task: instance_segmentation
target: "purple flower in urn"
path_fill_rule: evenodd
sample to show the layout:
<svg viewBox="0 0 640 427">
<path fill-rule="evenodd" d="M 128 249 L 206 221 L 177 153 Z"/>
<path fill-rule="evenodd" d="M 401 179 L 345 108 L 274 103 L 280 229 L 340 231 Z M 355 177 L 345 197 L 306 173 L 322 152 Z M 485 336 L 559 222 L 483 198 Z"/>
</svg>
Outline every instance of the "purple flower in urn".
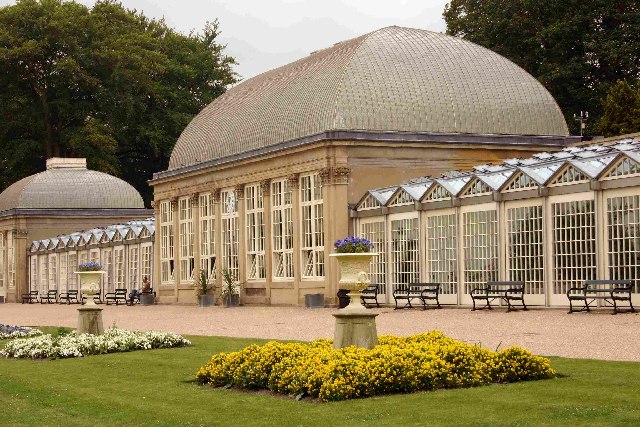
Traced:
<svg viewBox="0 0 640 427">
<path fill-rule="evenodd" d="M 372 252 L 373 248 L 373 244 L 368 240 L 369 239 L 352 236 L 345 238 L 341 240 L 337 240 L 334 244 L 334 248 L 337 253 L 365 253 Z"/>
</svg>

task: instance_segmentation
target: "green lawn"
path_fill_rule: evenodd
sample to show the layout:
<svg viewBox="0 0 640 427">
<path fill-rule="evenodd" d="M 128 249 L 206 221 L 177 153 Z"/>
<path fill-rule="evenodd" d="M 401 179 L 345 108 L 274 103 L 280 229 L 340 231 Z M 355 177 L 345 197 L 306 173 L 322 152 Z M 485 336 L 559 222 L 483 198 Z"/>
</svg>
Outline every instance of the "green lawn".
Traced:
<svg viewBox="0 0 640 427">
<path fill-rule="evenodd" d="M 51 361 L 0 360 L 0 425 L 83 425 L 223 425 L 332 426 L 355 425 L 490 425 L 587 425 L 591 426 L 640 425 L 640 363 L 629 363 L 554 358 L 553 364 L 565 377 L 536 382 L 391 396 L 325 404 L 281 398 L 268 395 L 200 387 L 191 383 L 194 374 L 212 353 L 239 349 L 258 340 L 211 337 L 189 337 L 194 345 L 190 348 L 144 351 Z"/>
</svg>

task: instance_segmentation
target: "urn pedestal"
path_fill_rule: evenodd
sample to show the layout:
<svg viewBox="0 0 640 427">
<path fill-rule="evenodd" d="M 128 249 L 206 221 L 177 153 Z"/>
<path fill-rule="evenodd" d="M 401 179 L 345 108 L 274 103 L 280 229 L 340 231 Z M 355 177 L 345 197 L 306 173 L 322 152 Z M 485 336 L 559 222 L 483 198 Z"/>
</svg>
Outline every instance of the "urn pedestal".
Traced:
<svg viewBox="0 0 640 427">
<path fill-rule="evenodd" d="M 91 334 L 98 335 L 104 332 L 102 317 L 102 308 L 98 307 L 94 303 L 93 307 L 85 307 L 78 308 L 78 324 L 76 334 Z"/>
<path fill-rule="evenodd" d="M 78 309 L 78 322 L 77 333 L 81 334 L 85 333 L 97 335 L 104 332 L 102 317 L 102 309 L 95 304 L 94 296 L 100 292 L 101 288 L 100 284 L 102 276 L 106 272 L 102 271 L 77 271 L 79 279 L 81 294 L 81 299 L 86 296 L 87 300 L 86 304 Z"/>
<path fill-rule="evenodd" d="M 372 257 L 376 255 L 375 253 L 340 253 L 329 255 L 336 258 L 340 267 L 340 275 L 339 288 L 349 290 L 350 304 L 333 315 L 336 319 L 334 339 L 334 348 L 337 349 L 350 346 L 355 346 L 369 349 L 377 345 L 377 332 L 375 320 L 377 314 L 369 312 L 361 303 L 361 291 L 367 287 L 370 283 L 368 272 Z"/>
</svg>

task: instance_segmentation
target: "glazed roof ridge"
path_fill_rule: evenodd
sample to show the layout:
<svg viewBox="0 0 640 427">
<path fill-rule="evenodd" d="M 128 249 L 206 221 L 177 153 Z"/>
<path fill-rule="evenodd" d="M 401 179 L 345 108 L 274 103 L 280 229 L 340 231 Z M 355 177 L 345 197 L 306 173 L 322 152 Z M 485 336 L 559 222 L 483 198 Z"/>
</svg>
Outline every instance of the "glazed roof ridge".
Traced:
<svg viewBox="0 0 640 427">
<path fill-rule="evenodd" d="M 394 193 L 400 188 L 405 188 L 428 182 L 438 183 L 455 197 L 467 185 L 472 178 L 477 177 L 496 191 L 496 181 L 502 181 L 502 185 L 510 179 L 517 170 L 529 176 L 540 185 L 545 185 L 564 165 L 569 164 L 575 167 L 593 179 L 599 177 L 621 154 L 639 163 L 640 163 L 640 139 L 625 138 L 609 145 L 595 144 L 578 147 L 567 147 L 560 152 L 552 153 L 544 152 L 536 153 L 526 158 L 516 158 L 506 159 L 497 165 L 488 163 L 474 166 L 471 171 L 464 171 L 454 170 L 445 172 L 435 179 L 428 176 L 414 178 L 404 183 L 366 191 L 369 193 L 384 191 Z M 492 180 L 491 178 L 500 175 L 509 175 L 503 180 Z M 461 187 L 459 181 L 464 182 Z"/>
</svg>

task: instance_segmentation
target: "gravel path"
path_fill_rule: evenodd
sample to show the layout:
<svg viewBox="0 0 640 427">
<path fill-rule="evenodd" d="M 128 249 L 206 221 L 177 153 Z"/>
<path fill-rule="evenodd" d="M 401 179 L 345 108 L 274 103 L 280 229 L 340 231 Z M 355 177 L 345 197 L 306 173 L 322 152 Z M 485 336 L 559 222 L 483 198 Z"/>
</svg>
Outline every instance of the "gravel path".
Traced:
<svg viewBox="0 0 640 427">
<path fill-rule="evenodd" d="M 378 333 L 406 335 L 437 329 L 456 339 L 479 344 L 491 349 L 513 345 L 523 346 L 536 354 L 611 360 L 640 361 L 640 314 L 627 313 L 611 316 L 609 310 L 601 312 L 567 314 L 565 310 L 535 310 L 507 313 L 503 310 L 473 312 L 468 309 L 445 308 L 441 310 L 408 310 L 376 309 Z M 310 309 L 291 307 L 242 307 L 227 309 L 218 307 L 202 308 L 184 305 L 128 306 L 102 306 L 104 327 L 115 325 L 125 329 L 170 331 L 182 334 L 303 340 L 333 336 L 334 319 L 331 315 L 337 309 Z M 39 326 L 49 325 L 75 327 L 77 322 L 77 306 L 28 304 L 0 304 L 0 323 Z"/>
</svg>

